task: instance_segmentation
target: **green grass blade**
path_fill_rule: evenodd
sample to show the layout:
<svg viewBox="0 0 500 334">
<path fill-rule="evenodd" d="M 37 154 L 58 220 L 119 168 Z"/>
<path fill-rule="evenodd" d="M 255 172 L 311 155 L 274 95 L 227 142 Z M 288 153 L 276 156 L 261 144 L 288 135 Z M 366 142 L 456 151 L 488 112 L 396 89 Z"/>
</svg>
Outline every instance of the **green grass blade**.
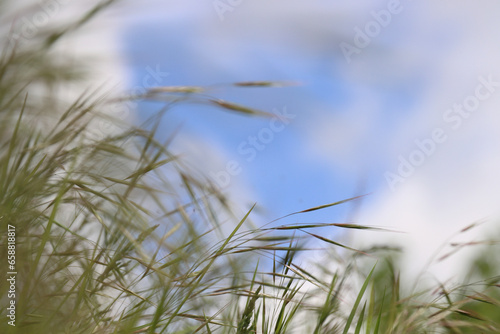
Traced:
<svg viewBox="0 0 500 334">
<path fill-rule="evenodd" d="M 343 331 L 343 334 L 347 334 L 356 313 L 357 308 L 359 304 L 370 281 L 372 275 L 374 271 L 376 264 L 372 269 L 369 274 L 365 280 L 359 293 L 357 297 L 353 307 L 348 318 Z"/>
</svg>

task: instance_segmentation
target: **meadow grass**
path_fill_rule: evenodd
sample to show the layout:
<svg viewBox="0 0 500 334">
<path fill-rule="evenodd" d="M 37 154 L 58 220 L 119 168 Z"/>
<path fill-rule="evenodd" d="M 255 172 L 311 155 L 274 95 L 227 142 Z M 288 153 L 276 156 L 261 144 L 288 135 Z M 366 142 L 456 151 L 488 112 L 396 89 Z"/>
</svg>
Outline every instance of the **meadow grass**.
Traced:
<svg viewBox="0 0 500 334">
<path fill-rule="evenodd" d="M 340 240 L 331 240 L 315 231 L 325 227 L 352 231 L 377 229 L 354 224 L 281 224 L 279 219 L 266 226 L 256 227 L 249 222 L 254 206 L 243 215 L 236 214 L 225 195 L 206 178 L 195 175 L 186 164 L 169 150 L 169 143 L 157 142 L 155 134 L 160 115 L 150 130 L 142 129 L 110 118 L 105 109 L 123 100 L 111 100 L 97 90 L 83 91 L 75 101 L 65 101 L 56 88 L 85 79 L 83 69 L 54 61 L 53 48 L 60 39 L 71 38 L 71 32 L 91 19 L 104 5 L 99 5 L 75 22 L 34 38 L 21 46 L 8 39 L 3 43 L 0 61 L 0 185 L 1 269 L 8 273 L 7 226 L 15 226 L 16 262 L 16 308 L 15 327 L 10 325 L 7 315 L 9 283 L 5 278 L 0 283 L 2 310 L 0 333 L 239 333 L 500 333 L 500 309 L 498 248 L 494 242 L 472 263 L 463 263 L 472 272 L 465 283 L 452 285 L 441 284 L 415 291 L 409 289 L 413 282 L 401 282 L 398 266 L 399 251 L 388 245 L 367 249 L 353 249 Z M 268 117 L 267 113 L 205 95 L 204 87 L 158 87 L 139 97 L 175 103 L 194 101 L 209 104 L 250 117 Z M 104 119 L 121 125 L 108 134 L 96 133 L 96 124 Z M 291 213 L 298 216 L 339 205 L 358 198 L 354 198 Z M 276 85 L 269 82 L 242 82 L 235 85 L 246 87 Z M 312 239 L 324 246 L 320 251 L 308 249 Z"/>
</svg>

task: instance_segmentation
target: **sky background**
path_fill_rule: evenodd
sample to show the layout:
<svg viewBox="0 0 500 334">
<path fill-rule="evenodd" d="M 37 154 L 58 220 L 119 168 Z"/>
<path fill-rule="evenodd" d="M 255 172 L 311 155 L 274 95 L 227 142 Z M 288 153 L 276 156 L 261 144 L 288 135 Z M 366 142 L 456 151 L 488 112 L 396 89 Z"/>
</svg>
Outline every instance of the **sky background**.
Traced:
<svg viewBox="0 0 500 334">
<path fill-rule="evenodd" d="M 270 126 L 269 119 L 244 117 L 199 104 L 187 104 L 168 111 L 160 128 L 159 137 L 164 138 L 177 132 L 171 147 L 193 165 L 209 175 L 223 171 L 229 161 L 237 161 L 242 171 L 223 189 L 243 213 L 256 201 L 260 209 L 256 221 L 263 223 L 292 212 L 368 193 L 363 200 L 305 215 L 293 216 L 287 222 L 352 222 L 395 229 L 406 233 L 352 233 L 349 243 L 354 246 L 391 240 L 405 246 L 409 258 L 407 272 L 411 275 L 420 269 L 436 249 L 449 237 L 471 223 L 485 218 L 488 222 L 455 239 L 471 241 L 497 236 L 500 192 L 500 86 L 455 129 L 443 118 L 449 109 L 475 93 L 481 76 L 500 83 L 500 2 L 492 0 L 457 1 L 399 1 L 399 11 L 370 39 L 370 43 L 347 60 L 340 47 L 342 43 L 353 44 L 358 30 L 373 25 L 374 13 L 388 10 L 395 1 L 244 0 L 221 15 L 214 6 L 230 2 L 206 0 L 162 1 L 145 0 L 140 2 L 125 1 L 104 13 L 80 38 L 63 46 L 73 53 L 98 54 L 107 61 L 96 73 L 95 80 L 111 82 L 125 91 L 140 91 L 151 86 L 207 86 L 211 96 L 270 112 L 285 111 L 293 116 L 283 130 L 275 133 L 251 162 L 237 147 Z M 419 148 L 415 142 L 429 139 L 438 127 L 447 139 L 406 178 L 393 189 L 388 185 L 385 173 L 397 173 L 401 157 L 407 158 Z M 301 85 L 277 88 L 235 88 L 230 83 L 261 80 L 297 82 Z M 161 108 L 161 103 L 142 102 L 136 113 L 126 112 L 123 116 L 133 116 L 138 125 Z M 465 254 L 431 268 L 431 272 L 443 279 L 469 255 Z M 59 5 L 53 17 L 79 13 L 86 4 Z M 323 231 L 326 237 L 336 237 L 338 230 Z M 162 73 L 153 80 L 150 72 L 156 70 Z"/>
<path fill-rule="evenodd" d="M 199 105 L 187 105 L 172 111 L 160 129 L 166 134 L 179 131 L 173 147 L 195 165 L 210 173 L 222 171 L 229 160 L 237 160 L 242 170 L 224 190 L 244 210 L 256 201 L 263 210 L 263 222 L 300 210 L 366 193 L 371 193 L 357 209 L 351 204 L 293 218 L 291 222 L 353 222 L 397 229 L 406 234 L 354 233 L 352 243 L 357 244 L 376 243 L 392 238 L 407 247 L 413 268 L 420 267 L 447 238 L 469 224 L 487 217 L 490 223 L 462 237 L 466 241 L 479 240 L 487 230 L 495 232 L 500 190 L 499 120 L 500 90 L 487 99 L 455 130 L 443 118 L 446 111 L 476 91 L 479 76 L 500 79 L 500 21 L 500 3 L 494 1 L 424 2 L 401 1 L 399 10 L 371 41 L 348 61 L 340 48 L 342 41 L 353 45 L 357 27 L 363 29 L 374 19 L 372 11 L 387 10 L 391 1 L 273 1 L 246 0 L 219 16 L 212 1 L 146 1 L 133 8 L 134 16 L 121 28 L 119 43 L 131 87 L 141 85 L 149 66 L 169 73 L 159 85 L 213 85 L 212 96 L 267 111 L 286 110 L 295 117 L 250 163 L 238 150 L 238 145 L 268 126 L 270 120 L 250 118 Z M 447 141 L 437 144 L 435 152 L 404 181 L 391 190 L 384 176 L 386 172 L 397 172 L 401 156 L 407 158 L 417 148 L 415 141 L 429 139 L 436 128 L 443 128 Z M 296 81 L 302 85 L 280 88 L 232 88 L 221 84 L 254 80 Z M 465 254 L 434 269 L 438 277 L 464 259 Z M 157 103 L 140 104 L 139 120 L 160 107 Z M 336 235 L 337 230 L 323 231 L 328 238 Z"/>
</svg>

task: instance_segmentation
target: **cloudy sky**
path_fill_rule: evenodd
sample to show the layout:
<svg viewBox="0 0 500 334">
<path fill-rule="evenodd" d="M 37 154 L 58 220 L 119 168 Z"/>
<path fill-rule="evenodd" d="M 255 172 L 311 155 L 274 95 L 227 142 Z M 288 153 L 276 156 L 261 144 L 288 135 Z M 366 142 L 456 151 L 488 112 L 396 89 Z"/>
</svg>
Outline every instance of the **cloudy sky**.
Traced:
<svg viewBox="0 0 500 334">
<path fill-rule="evenodd" d="M 244 117 L 199 104 L 188 104 L 171 110 L 162 123 L 160 137 L 178 133 L 172 147 L 205 172 L 244 210 L 256 201 L 261 209 L 260 221 L 265 222 L 292 212 L 370 192 L 362 201 L 303 216 L 296 216 L 289 222 L 347 222 L 387 227 L 406 232 L 401 234 L 355 233 L 350 241 L 355 245 L 381 242 L 391 238 L 407 248 L 411 265 L 407 272 L 416 272 L 445 240 L 467 225 L 486 218 L 487 223 L 453 240 L 480 240 L 496 233 L 500 190 L 500 115 L 500 28 L 500 2 L 492 0 L 457 1 L 395 1 L 257 0 L 206 0 L 162 1 L 147 0 L 139 2 L 126 1 L 105 13 L 92 28 L 85 43 L 75 43 L 72 48 L 89 52 L 99 51 L 112 60 L 99 71 L 101 80 L 118 83 L 122 88 L 138 92 L 152 86 L 201 85 L 210 87 L 208 95 L 286 116 L 286 121 Z M 278 88 L 231 87 L 229 83 L 261 80 L 292 81 L 301 84 Z M 442 279 L 464 259 L 464 255 L 433 267 L 432 272 Z M 140 123 L 162 107 L 161 102 L 139 104 L 136 122 Z M 336 236 L 337 230 L 323 231 L 327 237 Z"/>
<path fill-rule="evenodd" d="M 292 221 L 344 222 L 348 219 L 361 224 L 390 227 L 407 233 L 394 235 L 366 233 L 353 235 L 353 243 L 380 242 L 391 237 L 407 247 L 414 271 L 449 237 L 467 225 L 486 217 L 488 223 L 463 235 L 464 240 L 480 240 L 486 230 L 495 230 L 500 188 L 499 122 L 500 90 L 499 3 L 494 1 L 440 1 L 358 1 L 354 4 L 337 1 L 276 1 L 246 0 L 232 6 L 229 1 L 148 1 L 122 9 L 133 13 L 118 35 L 130 87 L 140 87 L 152 68 L 165 73 L 158 85 L 212 85 L 211 95 L 267 111 L 284 111 L 290 116 L 289 123 L 273 129 L 269 120 L 247 118 L 199 105 L 187 105 L 172 111 L 162 128 L 165 134 L 181 129 L 174 147 L 225 185 L 227 179 L 221 176 L 230 161 L 237 162 L 238 172 L 224 189 L 244 208 L 254 201 L 266 209 L 264 217 L 269 220 L 291 212 L 365 193 L 372 193 L 358 206 L 348 205 L 297 218 Z M 254 80 L 300 81 L 298 86 L 279 88 L 232 88 L 223 84 Z M 438 276 L 465 257 L 461 256 L 434 269 Z M 162 106 L 145 102 L 140 111 L 145 116 Z M 335 235 L 336 231 L 324 231 L 329 236 Z"/>
</svg>

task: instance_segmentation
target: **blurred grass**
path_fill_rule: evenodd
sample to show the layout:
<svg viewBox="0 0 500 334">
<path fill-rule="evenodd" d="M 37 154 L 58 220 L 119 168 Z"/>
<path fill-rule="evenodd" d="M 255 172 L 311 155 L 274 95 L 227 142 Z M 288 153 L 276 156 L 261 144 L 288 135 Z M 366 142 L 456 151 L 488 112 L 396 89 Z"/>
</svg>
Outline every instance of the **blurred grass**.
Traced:
<svg viewBox="0 0 500 334">
<path fill-rule="evenodd" d="M 398 267 L 398 253 L 388 245 L 377 248 L 356 250 L 342 242 L 314 232 L 320 228 L 380 230 L 376 228 L 353 224 L 300 224 L 255 228 L 248 222 L 253 208 L 239 218 L 228 205 L 227 199 L 206 179 L 195 176 L 186 165 L 169 151 L 168 144 L 155 141 L 155 131 L 137 128 L 107 115 L 106 108 L 125 101 L 110 100 L 98 91 L 84 92 L 76 101 L 65 101 L 57 89 L 71 83 L 85 82 L 85 69 L 59 60 L 65 55 L 54 56 L 53 46 L 113 2 L 106 0 L 70 25 L 43 32 L 21 45 L 5 38 L 0 60 L 0 221 L 2 246 L 0 252 L 2 268 L 7 268 L 7 224 L 16 227 L 16 306 L 16 327 L 9 326 L 5 315 L 9 285 L 5 279 L 0 282 L 3 319 L 0 323 L 0 333 L 365 333 L 500 333 L 500 309 L 498 247 L 493 241 L 472 263 L 464 263 L 472 273 L 462 285 L 437 284 L 433 289 L 410 291 L 411 282 L 401 282 Z M 178 102 L 200 102 L 249 116 L 265 116 L 269 114 L 206 95 L 203 87 L 157 87 L 142 97 Z M 96 125 L 103 121 L 119 124 L 112 133 L 101 133 Z M 353 198 L 292 213 L 296 215 L 343 204 Z M 275 85 L 268 82 L 246 82 L 234 85 L 246 87 Z M 316 250 L 308 249 L 313 242 Z"/>
</svg>

